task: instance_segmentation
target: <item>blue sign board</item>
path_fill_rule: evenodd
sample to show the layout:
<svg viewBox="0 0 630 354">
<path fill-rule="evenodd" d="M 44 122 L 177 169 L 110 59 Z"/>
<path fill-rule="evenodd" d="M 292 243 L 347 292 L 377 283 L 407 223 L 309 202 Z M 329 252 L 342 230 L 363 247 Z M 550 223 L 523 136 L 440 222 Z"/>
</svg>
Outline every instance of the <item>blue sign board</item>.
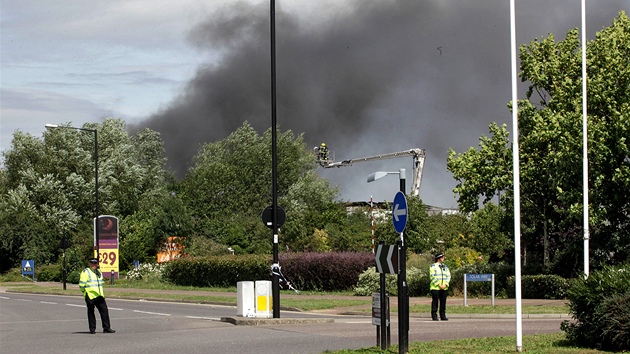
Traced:
<svg viewBox="0 0 630 354">
<path fill-rule="evenodd" d="M 492 274 L 466 274 L 466 281 L 471 282 L 488 282 L 492 281 Z"/>
<path fill-rule="evenodd" d="M 404 193 L 399 191 L 394 198 L 392 210 L 392 217 L 395 230 L 399 233 L 402 233 L 406 227 L 408 211 L 407 210 L 407 202 Z"/>
<path fill-rule="evenodd" d="M 34 260 L 22 260 L 22 276 L 27 275 L 32 275 L 33 279 L 34 277 Z"/>
</svg>

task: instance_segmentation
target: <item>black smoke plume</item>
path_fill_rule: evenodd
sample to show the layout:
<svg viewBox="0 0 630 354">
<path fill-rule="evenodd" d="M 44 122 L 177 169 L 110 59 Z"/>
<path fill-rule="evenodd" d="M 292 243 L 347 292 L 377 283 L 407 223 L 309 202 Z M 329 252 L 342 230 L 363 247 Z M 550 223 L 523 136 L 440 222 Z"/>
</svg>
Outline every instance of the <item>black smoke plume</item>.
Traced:
<svg viewBox="0 0 630 354">
<path fill-rule="evenodd" d="M 337 160 L 355 158 L 416 148 L 426 148 L 427 160 L 421 193 L 424 203 L 455 207 L 452 191 L 455 182 L 445 168 L 448 149 L 452 148 L 459 152 L 477 144 L 491 122 L 511 124 L 511 114 L 507 108 L 511 95 L 509 0 L 462 1 L 458 0 L 423 1 L 419 0 L 357 0 L 346 3 L 337 13 L 330 11 L 313 21 L 301 21 L 296 12 L 283 11 L 279 0 L 276 9 L 277 71 L 277 121 L 281 129 L 305 134 L 306 141 L 314 147 L 324 141 L 334 152 Z M 140 124 L 160 132 L 164 140 L 170 167 L 183 177 L 200 145 L 224 138 L 247 120 L 261 133 L 271 125 L 270 35 L 269 3 L 256 4 L 238 3 L 222 8 L 191 30 L 189 40 L 209 57 L 207 64 L 198 68 L 196 75 L 169 105 Z M 580 3 L 576 0 L 530 0 L 516 2 L 518 46 L 554 32 L 557 40 L 564 39 L 568 30 L 580 26 Z M 392 160 L 332 170 L 322 170 L 322 175 L 342 187 L 342 198 L 349 200 L 367 200 L 379 188 L 391 188 L 376 200 L 392 199 L 398 185 L 395 181 L 367 186 L 366 175 L 377 170 L 397 171 L 399 167 L 411 169 L 410 160 Z M 591 40 L 596 32 L 609 25 L 619 11 L 630 7 L 626 0 L 607 0 L 587 7 L 587 32 Z"/>
</svg>

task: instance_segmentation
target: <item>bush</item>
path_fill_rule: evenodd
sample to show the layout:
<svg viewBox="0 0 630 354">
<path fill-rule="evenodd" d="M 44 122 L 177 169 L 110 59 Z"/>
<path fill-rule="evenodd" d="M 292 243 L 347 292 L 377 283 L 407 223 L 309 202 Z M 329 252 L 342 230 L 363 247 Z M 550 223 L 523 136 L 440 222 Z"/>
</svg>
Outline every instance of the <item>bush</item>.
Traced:
<svg viewBox="0 0 630 354">
<path fill-rule="evenodd" d="M 186 257 L 175 260 L 166 264 L 162 274 L 163 278 L 168 281 L 178 285 L 202 287 L 234 287 L 238 281 L 270 280 L 270 264 L 268 256 L 256 255 L 244 255 L 240 256 L 228 255 L 223 256 L 199 257 Z"/>
<path fill-rule="evenodd" d="M 35 277 L 37 281 L 58 282 L 62 281 L 62 267 L 57 264 L 55 265 L 48 265 L 40 266 L 35 268 Z"/>
<path fill-rule="evenodd" d="M 615 295 L 610 298 L 605 300 L 598 311 L 602 314 L 597 326 L 603 334 L 602 341 L 602 349 L 614 351 L 627 351 L 630 347 L 630 291 L 626 291 L 623 295 Z"/>
<path fill-rule="evenodd" d="M 521 277 L 521 297 L 525 299 L 562 299 L 566 298 L 569 287 L 569 281 L 557 275 L 526 275 Z M 508 295 L 511 299 L 515 297 L 515 277 L 511 275 L 508 279 Z"/>
<path fill-rule="evenodd" d="M 355 295 L 360 296 L 370 296 L 374 293 L 380 291 L 380 275 L 382 274 L 376 272 L 376 267 L 371 267 L 360 274 L 356 285 L 353 290 Z M 386 284 L 386 292 L 392 295 L 397 295 L 397 276 L 393 274 L 385 274 Z"/>
<path fill-rule="evenodd" d="M 80 279 L 80 275 L 82 271 L 83 270 L 73 270 L 67 275 L 67 279 L 65 280 L 69 283 L 74 284 L 79 284 Z"/>
<path fill-rule="evenodd" d="M 495 274 L 495 297 L 507 296 L 509 287 L 508 282 L 508 278 L 514 274 L 514 266 L 503 263 L 479 264 L 465 265 L 455 270 L 451 269 L 451 280 L 449 286 L 449 294 L 456 296 L 463 296 L 464 274 Z M 477 283 L 467 283 L 467 296 L 474 297 L 481 296 L 483 297 L 491 295 L 491 282 L 481 282 Z"/>
<path fill-rule="evenodd" d="M 429 287 L 430 281 L 428 272 L 424 272 L 417 268 L 413 267 L 407 269 L 406 278 L 410 297 L 425 296 L 429 296 Z M 354 290 L 355 295 L 362 296 L 370 296 L 372 293 L 380 291 L 380 273 L 377 273 L 375 267 L 369 268 L 361 274 Z M 397 280 L 398 280 L 398 276 L 394 274 L 386 274 L 386 292 L 394 296 L 398 295 Z"/>
<path fill-rule="evenodd" d="M 290 253 L 282 254 L 279 258 L 283 273 L 293 285 L 296 289 L 307 290 L 332 291 L 351 289 L 356 286 L 359 280 L 359 276 L 368 268 L 375 265 L 375 261 L 374 254 L 369 252 L 328 252 L 324 253 Z"/>
<path fill-rule="evenodd" d="M 127 279 L 132 280 L 144 280 L 145 282 L 158 281 L 162 281 L 162 272 L 166 265 L 161 264 L 151 263 L 142 263 L 139 267 L 127 272 Z"/>
<path fill-rule="evenodd" d="M 622 351 L 630 350 L 630 344 L 628 328 L 630 321 L 630 310 L 628 284 L 630 284 L 630 264 L 622 267 L 605 266 L 602 270 L 591 273 L 587 279 L 578 279 L 574 281 L 567 293 L 569 300 L 570 313 L 575 321 L 571 322 L 565 320 L 560 328 L 566 333 L 568 340 L 578 345 L 609 350 Z"/>
<path fill-rule="evenodd" d="M 369 267 L 374 265 L 374 257 L 373 253 L 340 252 L 342 253 L 330 252 L 326 253 L 290 253 L 278 255 L 282 274 L 289 280 L 295 289 L 307 290 L 333 291 L 350 289 L 357 284 L 360 274 Z M 168 263 L 163 271 L 163 279 L 178 285 L 206 287 L 214 286 L 219 287 L 227 287 L 234 286 L 240 281 L 271 280 L 271 261 L 269 256 L 263 255 L 227 255 L 225 256 L 197 257 L 181 258 Z"/>
</svg>

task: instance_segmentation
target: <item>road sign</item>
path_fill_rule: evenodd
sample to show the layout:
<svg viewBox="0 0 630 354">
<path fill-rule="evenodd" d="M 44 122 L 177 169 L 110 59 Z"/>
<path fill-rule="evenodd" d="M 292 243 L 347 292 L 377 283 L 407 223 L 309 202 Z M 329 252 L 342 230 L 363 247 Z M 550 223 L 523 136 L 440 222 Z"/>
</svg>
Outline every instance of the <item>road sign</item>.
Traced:
<svg viewBox="0 0 630 354">
<path fill-rule="evenodd" d="M 27 275 L 31 275 L 33 279 L 34 280 L 35 280 L 34 275 L 34 260 L 22 260 L 22 276 Z"/>
<path fill-rule="evenodd" d="M 269 228 L 273 228 L 273 223 L 272 219 L 273 217 L 272 213 L 273 209 L 271 205 L 263 209 L 262 215 L 262 219 L 264 224 Z M 276 223 L 279 229 L 284 223 L 286 219 L 286 214 L 282 207 L 276 205 L 276 214 L 278 219 Z"/>
<path fill-rule="evenodd" d="M 397 245 L 378 245 L 375 257 L 376 263 L 376 268 L 378 273 L 383 273 L 398 274 L 399 270 L 399 254 Z"/>
<path fill-rule="evenodd" d="M 465 274 L 466 278 L 465 280 L 469 282 L 488 282 L 492 281 L 492 278 L 493 274 Z"/>
<path fill-rule="evenodd" d="M 395 230 L 399 233 L 402 233 L 406 227 L 408 211 L 407 210 L 407 202 L 404 193 L 399 191 L 394 198 L 392 212 L 392 217 Z"/>
<path fill-rule="evenodd" d="M 34 274 L 34 260 L 22 260 L 22 275 L 30 275 Z"/>
</svg>

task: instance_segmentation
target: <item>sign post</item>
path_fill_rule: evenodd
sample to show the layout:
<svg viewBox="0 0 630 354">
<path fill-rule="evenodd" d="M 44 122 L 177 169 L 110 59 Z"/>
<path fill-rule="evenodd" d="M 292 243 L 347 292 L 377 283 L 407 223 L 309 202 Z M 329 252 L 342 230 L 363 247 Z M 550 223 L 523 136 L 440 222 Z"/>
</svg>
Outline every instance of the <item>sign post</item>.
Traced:
<svg viewBox="0 0 630 354">
<path fill-rule="evenodd" d="M 467 282 L 486 282 L 490 281 L 492 285 L 491 286 L 492 290 L 491 291 L 491 305 L 495 307 L 495 287 L 494 274 L 464 274 L 464 306 L 467 306 Z"/>
<path fill-rule="evenodd" d="M 394 196 L 392 211 L 392 218 L 395 230 L 400 233 L 399 248 L 399 262 L 400 266 L 398 278 L 398 300 L 399 322 L 399 353 L 406 353 L 408 350 L 408 331 L 409 325 L 408 288 L 406 280 L 406 246 L 404 238 L 404 230 L 406 226 L 408 214 L 406 197 L 404 193 L 405 189 L 404 181 L 401 177 L 401 190 Z"/>
<path fill-rule="evenodd" d="M 376 266 L 376 270 L 380 275 L 380 293 L 378 293 L 379 304 L 378 306 L 380 317 L 380 325 L 375 322 L 374 307 L 375 309 L 376 298 L 373 303 L 373 324 L 377 324 L 377 338 L 380 338 L 381 349 L 384 350 L 389 347 L 389 297 L 386 293 L 386 273 L 393 274 L 399 274 L 399 250 L 397 245 L 384 245 L 384 241 L 381 241 L 377 247 L 375 256 Z M 386 313 L 388 317 L 384 317 Z"/>
</svg>

